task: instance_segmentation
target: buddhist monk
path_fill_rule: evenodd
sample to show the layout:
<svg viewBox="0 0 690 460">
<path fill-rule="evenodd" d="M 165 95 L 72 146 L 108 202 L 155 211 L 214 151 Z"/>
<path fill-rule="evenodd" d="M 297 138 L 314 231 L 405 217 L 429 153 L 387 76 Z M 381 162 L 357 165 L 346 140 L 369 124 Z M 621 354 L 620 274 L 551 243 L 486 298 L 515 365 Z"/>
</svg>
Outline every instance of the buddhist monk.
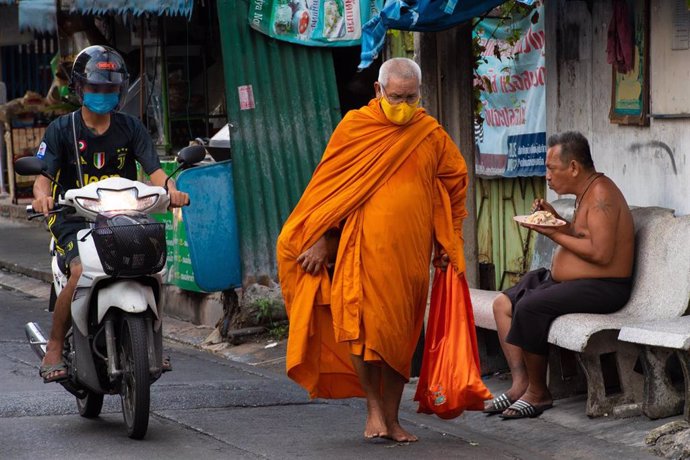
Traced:
<svg viewBox="0 0 690 460">
<path fill-rule="evenodd" d="M 550 136 L 546 158 L 546 178 L 548 186 L 558 194 L 574 194 L 576 198 L 573 220 L 561 226 L 523 225 L 550 238 L 558 245 L 550 269 L 542 268 L 526 273 L 518 284 L 498 295 L 492 304 L 500 342 L 511 372 L 512 386 L 503 394 L 486 403 L 484 413 L 498 414 L 505 419 L 535 417 L 552 407 L 553 400 L 546 383 L 549 327 L 555 318 L 566 313 L 611 313 L 623 307 L 630 297 L 634 254 L 634 227 L 632 215 L 624 196 L 613 181 L 595 169 L 587 139 L 576 131 Z M 541 199 L 536 199 L 532 209 L 547 211 L 564 221 L 549 203 Z"/>
<path fill-rule="evenodd" d="M 459 150 L 436 120 L 419 107 L 421 76 L 420 67 L 410 59 L 394 58 L 381 65 L 378 81 L 374 85 L 376 96 L 367 106 L 348 112 L 333 133 L 319 165 L 299 202 L 284 225 L 276 245 L 280 282 L 290 322 L 287 357 L 287 374 L 308 391 L 311 397 L 333 398 L 366 397 L 368 411 L 364 432 L 366 438 L 382 437 L 402 442 L 416 441 L 417 437 L 401 427 L 398 417 L 402 391 L 410 375 L 411 359 L 421 331 L 427 300 L 430 262 L 433 250 L 435 266 L 449 265 L 460 274 L 464 272 L 462 224 L 466 211 L 467 168 Z"/>
</svg>

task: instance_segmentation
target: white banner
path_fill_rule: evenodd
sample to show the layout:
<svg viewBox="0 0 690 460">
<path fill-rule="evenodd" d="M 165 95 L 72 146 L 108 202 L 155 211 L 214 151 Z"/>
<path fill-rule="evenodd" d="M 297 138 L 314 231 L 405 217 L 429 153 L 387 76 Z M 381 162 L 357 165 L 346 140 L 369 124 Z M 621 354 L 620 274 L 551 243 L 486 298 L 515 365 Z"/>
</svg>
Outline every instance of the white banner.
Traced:
<svg viewBox="0 0 690 460">
<path fill-rule="evenodd" d="M 497 19 L 485 19 L 476 26 L 473 33 L 484 47 L 483 62 L 477 69 L 477 73 L 482 82 L 483 89 L 480 94 L 483 122 L 480 126 L 475 126 L 475 138 L 478 148 L 476 159 L 476 175 L 493 177 L 545 176 L 546 136 L 545 82 L 545 37 L 543 21 L 543 5 L 539 2 L 538 6 L 524 18 L 508 22 Z M 507 40 L 517 32 L 520 38 L 511 46 Z"/>
</svg>

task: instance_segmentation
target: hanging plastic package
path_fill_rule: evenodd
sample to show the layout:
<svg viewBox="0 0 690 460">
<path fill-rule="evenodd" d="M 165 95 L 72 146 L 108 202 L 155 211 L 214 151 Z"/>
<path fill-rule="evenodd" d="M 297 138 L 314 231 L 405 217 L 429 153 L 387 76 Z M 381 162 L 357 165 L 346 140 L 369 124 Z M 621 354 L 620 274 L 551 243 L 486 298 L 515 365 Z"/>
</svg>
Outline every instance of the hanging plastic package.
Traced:
<svg viewBox="0 0 690 460">
<path fill-rule="evenodd" d="M 463 274 L 459 274 L 449 267 L 445 272 L 437 269 L 434 276 L 422 367 L 414 400 L 419 402 L 418 412 L 436 415 L 444 420 L 458 417 L 464 410 L 483 410 L 485 400 L 493 398 L 481 379 L 475 327 L 468 285 Z"/>
<path fill-rule="evenodd" d="M 250 26 L 256 30 L 276 39 L 309 46 L 350 46 L 359 45 L 361 40 L 362 25 L 380 10 L 384 0 L 250 0 L 249 17 Z"/>
</svg>

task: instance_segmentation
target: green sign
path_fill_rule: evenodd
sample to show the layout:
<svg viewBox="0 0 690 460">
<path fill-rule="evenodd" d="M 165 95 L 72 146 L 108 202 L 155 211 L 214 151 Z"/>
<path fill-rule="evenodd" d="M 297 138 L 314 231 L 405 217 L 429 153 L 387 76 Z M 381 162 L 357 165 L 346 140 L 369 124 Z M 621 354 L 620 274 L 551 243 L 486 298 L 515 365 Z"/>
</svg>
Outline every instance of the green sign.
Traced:
<svg viewBox="0 0 690 460">
<path fill-rule="evenodd" d="M 174 209 L 176 210 L 153 214 L 152 217 L 159 222 L 165 223 L 167 251 L 166 272 L 164 282 L 175 285 L 182 289 L 197 292 L 204 292 L 195 282 L 193 269 L 190 259 L 186 233 L 180 209 Z M 178 165 L 173 161 L 163 161 L 160 166 L 166 174 L 170 175 Z M 146 181 L 149 178 L 139 170 L 140 176 Z"/>
</svg>

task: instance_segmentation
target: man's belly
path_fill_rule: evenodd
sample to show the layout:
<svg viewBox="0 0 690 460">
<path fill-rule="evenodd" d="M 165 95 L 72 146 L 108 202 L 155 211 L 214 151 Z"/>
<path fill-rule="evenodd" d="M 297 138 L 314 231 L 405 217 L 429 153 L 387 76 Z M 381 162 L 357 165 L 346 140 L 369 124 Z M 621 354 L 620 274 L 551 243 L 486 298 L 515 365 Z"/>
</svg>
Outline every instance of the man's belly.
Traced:
<svg viewBox="0 0 690 460">
<path fill-rule="evenodd" d="M 590 263 L 578 257 L 571 252 L 559 246 L 556 250 L 552 260 L 551 273 L 554 280 L 559 282 L 577 279 L 590 278 L 624 278 L 630 276 L 630 268 L 625 264 L 614 262 L 606 266 L 602 266 Z"/>
</svg>

